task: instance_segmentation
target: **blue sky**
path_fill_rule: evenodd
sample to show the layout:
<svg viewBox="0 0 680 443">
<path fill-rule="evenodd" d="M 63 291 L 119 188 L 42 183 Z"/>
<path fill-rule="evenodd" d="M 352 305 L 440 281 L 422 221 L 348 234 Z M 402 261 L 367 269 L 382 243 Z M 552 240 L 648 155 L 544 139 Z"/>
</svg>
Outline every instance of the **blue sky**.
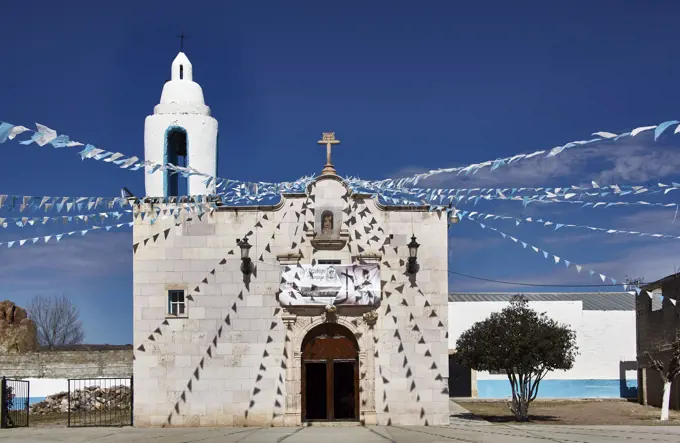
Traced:
<svg viewBox="0 0 680 443">
<path fill-rule="evenodd" d="M 603 1 L 593 2 L 486 1 L 474 2 L 347 1 L 340 2 L 294 1 L 245 2 L 118 1 L 114 3 L 26 1 L 3 4 L 0 38 L 5 49 L 0 71 L 0 120 L 28 126 L 40 122 L 79 141 L 143 158 L 143 119 L 153 111 L 178 49 L 178 32 L 189 35 L 184 47 L 219 125 L 220 176 L 243 180 L 282 181 L 321 171 L 324 150 L 315 143 L 322 131 L 334 130 L 343 144 L 334 151 L 334 163 L 341 174 L 377 179 L 466 164 L 557 146 L 601 130 L 618 132 L 680 118 L 677 45 L 680 37 L 675 19 L 680 11 L 678 2 Z M 132 339 L 132 255 L 129 229 L 43 245 L 0 250 L 0 297 L 25 306 L 34 294 L 67 294 L 81 310 L 89 343 L 129 343 Z M 653 142 L 649 136 L 571 151 L 552 159 L 538 159 L 468 178 L 442 175 L 431 183 L 445 187 L 572 185 L 591 182 L 634 184 L 678 181 L 680 135 Z M 15 141 L 0 145 L 5 162 L 0 179 L 0 194 L 84 196 L 116 196 L 123 185 L 141 195 L 145 173 L 124 171 L 103 162 L 82 161 L 74 152 L 21 145 Z M 620 279 L 627 274 L 642 275 L 649 281 L 672 272 L 680 263 L 673 240 L 642 239 L 581 231 L 551 231 L 540 226 L 488 223 L 562 257 Z M 486 278 L 550 284 L 585 284 L 597 282 L 548 261 L 468 222 L 452 228 L 450 269 Z M 561 222 L 680 234 L 671 210 L 581 209 L 575 204 L 523 209 L 519 204 L 485 202 L 476 209 L 507 215 L 542 215 Z M 68 231 L 72 228 L 52 225 L 45 228 L 11 228 L 0 230 L 0 241 Z M 528 290 L 451 276 L 450 290 Z M 658 201 L 675 202 L 673 193 Z"/>
</svg>

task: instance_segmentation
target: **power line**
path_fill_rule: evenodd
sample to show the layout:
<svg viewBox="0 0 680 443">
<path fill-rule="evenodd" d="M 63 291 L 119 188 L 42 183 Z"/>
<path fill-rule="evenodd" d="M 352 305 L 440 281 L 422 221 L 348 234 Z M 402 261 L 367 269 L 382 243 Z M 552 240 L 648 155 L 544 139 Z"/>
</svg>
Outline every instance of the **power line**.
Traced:
<svg viewBox="0 0 680 443">
<path fill-rule="evenodd" d="M 512 282 L 478 277 L 449 270 L 449 273 L 468 278 L 484 281 L 504 284 L 511 285 L 523 286 L 544 287 L 563 287 L 576 288 L 599 287 L 617 287 L 622 285 L 605 284 L 601 285 L 575 285 L 553 284 L 540 284 L 530 283 Z"/>
</svg>

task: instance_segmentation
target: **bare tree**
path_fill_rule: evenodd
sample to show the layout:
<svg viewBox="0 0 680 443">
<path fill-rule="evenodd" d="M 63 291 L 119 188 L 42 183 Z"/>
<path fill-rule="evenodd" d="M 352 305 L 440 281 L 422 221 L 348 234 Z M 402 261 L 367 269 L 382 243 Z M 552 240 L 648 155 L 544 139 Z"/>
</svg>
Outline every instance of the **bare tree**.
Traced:
<svg viewBox="0 0 680 443">
<path fill-rule="evenodd" d="M 72 303 L 67 296 L 63 295 L 60 297 L 51 297 L 37 296 L 32 299 L 28 309 L 30 318 L 34 322 L 36 326 L 39 344 L 50 349 L 56 346 L 65 345 L 81 344 L 84 339 L 84 332 L 78 309 Z"/>
<path fill-rule="evenodd" d="M 674 380 L 680 373 L 680 336 L 674 341 L 672 349 L 673 349 L 671 358 L 667 370 L 664 368 L 664 364 L 659 360 L 654 359 L 649 352 L 645 352 L 650 362 L 650 366 L 658 372 L 663 383 L 663 391 L 661 415 L 660 420 L 668 420 L 669 416 L 669 410 L 671 387 Z"/>
</svg>

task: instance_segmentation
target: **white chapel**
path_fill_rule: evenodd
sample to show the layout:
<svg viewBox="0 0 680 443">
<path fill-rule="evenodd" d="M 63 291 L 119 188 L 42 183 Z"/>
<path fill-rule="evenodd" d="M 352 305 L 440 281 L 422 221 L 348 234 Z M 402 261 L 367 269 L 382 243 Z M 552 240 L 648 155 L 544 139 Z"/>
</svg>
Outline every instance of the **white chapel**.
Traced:
<svg viewBox="0 0 680 443">
<path fill-rule="evenodd" d="M 133 234 L 134 252 L 134 423 L 138 426 L 298 426 L 308 422 L 346 421 L 360 424 L 401 425 L 449 425 L 447 310 L 448 273 L 446 216 L 425 206 L 388 206 L 370 195 L 352 191 L 332 165 L 332 147 L 339 142 L 332 133 L 325 133 L 319 143 L 326 147 L 326 161 L 320 175 L 301 193 L 282 193 L 276 204 L 261 206 L 237 206 L 221 201 L 214 187 L 205 185 L 205 177 L 158 172 L 146 175 L 146 197 L 138 203 Z M 211 116 L 200 86 L 193 79 L 191 63 L 183 52 L 172 63 L 172 75 L 145 126 L 145 160 L 189 167 L 217 177 L 217 121 Z M 184 195 L 211 196 L 217 203 L 214 209 L 198 215 L 171 198 Z M 321 169 L 322 151 L 311 139 L 310 152 L 318 151 Z"/>
</svg>

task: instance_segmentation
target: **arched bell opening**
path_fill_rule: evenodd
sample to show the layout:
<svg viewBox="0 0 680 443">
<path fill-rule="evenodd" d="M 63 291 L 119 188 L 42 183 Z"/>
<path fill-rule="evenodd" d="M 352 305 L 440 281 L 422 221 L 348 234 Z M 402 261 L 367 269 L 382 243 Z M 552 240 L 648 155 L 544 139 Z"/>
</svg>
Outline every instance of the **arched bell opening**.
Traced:
<svg viewBox="0 0 680 443">
<path fill-rule="evenodd" d="M 359 415 L 359 346 L 357 340 L 349 329 L 336 323 L 324 323 L 311 329 L 303 339 L 301 348 L 302 416 L 302 421 L 358 421 Z"/>
<path fill-rule="evenodd" d="M 188 139 L 186 130 L 180 127 L 173 126 L 166 131 L 165 156 L 165 163 L 183 167 L 188 166 Z M 174 172 L 167 169 L 164 173 L 165 182 L 164 184 L 165 196 L 185 196 L 189 195 L 189 190 L 188 177 L 186 177 L 180 172 Z"/>
</svg>

